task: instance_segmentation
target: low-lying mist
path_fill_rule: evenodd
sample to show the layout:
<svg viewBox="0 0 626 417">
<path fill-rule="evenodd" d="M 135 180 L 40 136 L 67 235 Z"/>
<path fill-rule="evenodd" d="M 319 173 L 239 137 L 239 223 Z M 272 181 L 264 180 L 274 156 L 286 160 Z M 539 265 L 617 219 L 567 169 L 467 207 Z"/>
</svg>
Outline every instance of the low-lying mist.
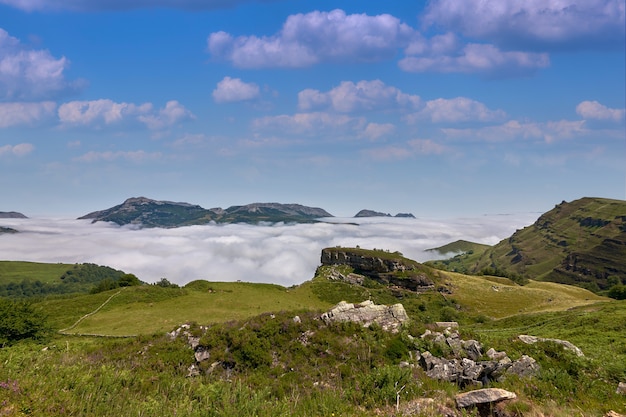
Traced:
<svg viewBox="0 0 626 417">
<path fill-rule="evenodd" d="M 339 246 L 385 249 L 402 252 L 406 257 L 422 262 L 439 256 L 425 250 L 461 239 L 488 244 L 494 244 L 510 235 L 517 229 L 531 224 L 539 215 L 532 212 L 511 215 L 488 215 L 470 218 L 434 219 L 374 218 L 333 218 L 324 223 L 287 225 L 283 224 L 261 225 L 234 224 L 193 226 L 169 229 L 152 228 L 140 229 L 101 222 L 93 224 L 86 220 L 32 218 L 28 219 L 1 219 L 0 226 L 15 228 L 20 233 L 0 235 L 0 259 L 55 263 L 92 263 L 109 266 L 136 275 L 143 281 L 153 283 L 164 277 L 180 286 L 197 279 L 213 281 L 237 281 L 273 283 L 287 286 L 301 283 L 312 278 L 320 262 L 321 248 Z"/>
</svg>

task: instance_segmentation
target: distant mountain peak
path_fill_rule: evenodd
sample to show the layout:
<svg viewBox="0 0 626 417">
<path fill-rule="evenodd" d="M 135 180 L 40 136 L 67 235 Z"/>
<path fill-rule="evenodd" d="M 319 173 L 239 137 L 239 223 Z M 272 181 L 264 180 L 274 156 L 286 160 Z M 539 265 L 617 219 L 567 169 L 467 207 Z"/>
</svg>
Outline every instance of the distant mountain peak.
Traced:
<svg viewBox="0 0 626 417">
<path fill-rule="evenodd" d="M 121 204 L 105 210 L 95 211 L 79 218 L 82 219 L 90 219 L 94 222 L 101 221 L 113 222 L 120 225 L 135 224 L 144 227 L 176 227 L 214 222 L 221 223 L 240 223 L 279 222 L 294 223 L 313 222 L 322 217 L 333 217 L 330 213 L 320 208 L 304 206 L 300 204 L 256 203 L 240 206 L 233 206 L 226 209 L 219 208 L 205 209 L 200 206 L 182 202 L 161 201 L 142 197 L 133 197 L 127 199 Z"/>
<path fill-rule="evenodd" d="M 353 217 L 357 218 L 364 217 L 392 217 L 389 213 L 378 212 L 373 210 L 364 209 L 360 211 Z M 415 218 L 415 216 L 411 213 L 399 213 L 394 216 L 393 217 L 402 218 Z"/>
<path fill-rule="evenodd" d="M 13 211 L 9 211 L 11 212 L 0 212 L 0 218 L 21 218 L 23 219 L 28 218 L 28 217 L 21 213 Z"/>
</svg>

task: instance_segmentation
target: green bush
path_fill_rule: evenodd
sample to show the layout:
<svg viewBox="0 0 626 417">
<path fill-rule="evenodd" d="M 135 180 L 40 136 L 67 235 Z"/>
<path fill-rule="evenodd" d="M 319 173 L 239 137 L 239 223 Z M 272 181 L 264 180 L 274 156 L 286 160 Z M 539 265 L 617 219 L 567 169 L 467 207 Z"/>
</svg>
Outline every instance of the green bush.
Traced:
<svg viewBox="0 0 626 417">
<path fill-rule="evenodd" d="M 619 300 L 625 300 L 626 298 L 626 285 L 623 285 L 620 284 L 612 286 L 608 292 L 608 296 L 611 298 Z"/>
<path fill-rule="evenodd" d="M 42 339 L 48 336 L 51 330 L 43 313 L 33 307 L 32 304 L 26 301 L 19 301 L 0 299 L 0 345 L 4 346 L 23 339 Z"/>
</svg>

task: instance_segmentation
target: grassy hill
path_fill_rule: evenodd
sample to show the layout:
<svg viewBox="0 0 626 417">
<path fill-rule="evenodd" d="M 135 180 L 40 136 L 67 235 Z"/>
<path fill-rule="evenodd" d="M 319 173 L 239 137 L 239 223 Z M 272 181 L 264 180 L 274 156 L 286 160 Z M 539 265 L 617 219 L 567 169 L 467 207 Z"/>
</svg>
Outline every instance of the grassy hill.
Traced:
<svg viewBox="0 0 626 417">
<path fill-rule="evenodd" d="M 125 273 L 109 267 L 86 263 L 87 264 L 56 264 L 14 261 L 0 261 L 0 297 L 18 298 L 41 297 L 57 294 L 88 293 L 104 281 L 117 282 Z"/>
<path fill-rule="evenodd" d="M 526 280 L 548 281 L 580 286 L 595 291 L 606 290 L 615 284 L 626 284 L 626 201 L 595 198 L 583 198 L 569 203 L 563 202 L 541 216 L 534 224 L 517 231 L 510 237 L 489 248 L 471 253 L 465 252 L 448 260 L 433 262 L 428 264 L 450 270 L 474 274 L 482 273 L 506 276 L 522 282 Z"/>
</svg>

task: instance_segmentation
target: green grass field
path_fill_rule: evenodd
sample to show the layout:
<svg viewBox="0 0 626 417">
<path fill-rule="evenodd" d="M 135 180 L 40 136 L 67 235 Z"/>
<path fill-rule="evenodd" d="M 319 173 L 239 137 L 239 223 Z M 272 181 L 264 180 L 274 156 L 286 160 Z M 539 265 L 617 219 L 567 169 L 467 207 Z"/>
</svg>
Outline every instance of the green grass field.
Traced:
<svg viewBox="0 0 626 417">
<path fill-rule="evenodd" d="M 73 264 L 68 264 L 56 263 L 58 264 L 15 261 L 0 261 L 0 284 L 7 284 L 13 282 L 18 283 L 24 280 L 35 281 L 37 280 L 46 283 L 56 283 L 62 275 L 73 267 Z"/>
</svg>

